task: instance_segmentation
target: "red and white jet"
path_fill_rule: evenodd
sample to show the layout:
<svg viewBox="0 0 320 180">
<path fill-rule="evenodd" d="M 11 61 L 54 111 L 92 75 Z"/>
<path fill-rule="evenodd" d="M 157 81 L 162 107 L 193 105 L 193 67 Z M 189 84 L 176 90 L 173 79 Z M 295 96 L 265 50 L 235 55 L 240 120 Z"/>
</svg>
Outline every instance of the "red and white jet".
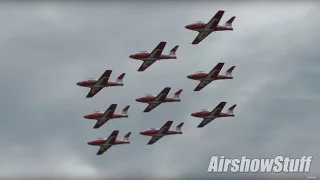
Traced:
<svg viewBox="0 0 320 180">
<path fill-rule="evenodd" d="M 151 140 L 148 143 L 148 145 L 152 145 L 153 144 L 164 136 L 170 135 L 181 134 L 182 134 L 181 129 L 182 125 L 183 127 L 184 122 L 180 123 L 176 128 L 175 130 L 170 130 L 171 124 L 172 126 L 173 121 L 167 121 L 160 129 L 156 128 L 152 128 L 139 133 L 142 135 L 148 136 L 152 136 Z"/>
<path fill-rule="evenodd" d="M 202 128 L 203 127 L 212 121 L 217 118 L 226 117 L 233 117 L 235 116 L 233 112 L 233 111 L 237 105 L 235 104 L 229 108 L 227 112 L 225 113 L 223 113 L 221 112 L 226 104 L 226 102 L 220 102 L 219 105 L 214 108 L 211 112 L 207 110 L 204 109 L 199 112 L 192 113 L 191 116 L 199 118 L 203 118 L 203 120 L 198 126 L 198 128 Z"/>
<path fill-rule="evenodd" d="M 219 74 L 221 70 L 224 65 L 224 63 L 220 62 L 208 73 L 204 73 L 203 71 L 199 71 L 194 74 L 188 75 L 187 78 L 200 81 L 200 82 L 196 88 L 195 87 L 194 91 L 199 91 L 215 80 L 220 80 L 233 79 L 232 72 L 234 70 L 235 66 L 230 67 L 225 73 L 225 75 L 219 75 Z"/>
<path fill-rule="evenodd" d="M 131 134 L 131 132 L 128 132 L 124 137 L 122 140 L 116 140 L 119 133 L 119 130 L 114 130 L 108 138 L 100 138 L 96 140 L 88 142 L 87 144 L 89 145 L 96 146 L 100 146 L 100 148 L 96 154 L 97 155 L 101 155 L 105 152 L 111 147 L 114 145 L 129 144 L 130 144 L 129 138 Z"/>
<path fill-rule="evenodd" d="M 198 36 L 195 39 L 192 43 L 193 44 L 198 44 L 209 35 L 213 32 L 216 31 L 233 31 L 232 24 L 232 23 L 236 17 L 234 16 L 232 17 L 223 25 L 222 26 L 218 25 L 225 11 L 219 10 L 214 16 L 207 24 L 201 21 L 197 21 L 196 23 L 190 24 L 186 26 L 185 27 L 185 28 L 190 30 L 199 32 Z"/>
<path fill-rule="evenodd" d="M 128 118 L 127 111 L 129 110 L 130 106 L 127 106 L 123 109 L 121 114 L 115 114 L 114 112 L 117 106 L 117 104 L 113 104 L 109 106 L 109 108 L 105 111 L 95 111 L 94 113 L 90 114 L 84 116 L 84 118 L 88 119 L 97 120 L 97 122 L 93 128 L 95 129 L 100 127 L 104 124 L 111 119 L 124 118 Z"/>
<path fill-rule="evenodd" d="M 126 73 L 122 73 L 116 80 L 116 82 L 110 82 L 109 79 L 111 75 L 112 71 L 113 70 L 106 70 L 98 80 L 94 79 L 95 78 L 90 78 L 84 81 L 78 82 L 77 84 L 78 86 L 87 87 L 91 88 L 91 89 L 87 95 L 86 98 L 91 98 L 104 88 L 107 87 L 119 86 L 123 86 L 124 85 L 122 82 L 124 77 Z"/>
<path fill-rule="evenodd" d="M 166 44 L 166 42 L 160 42 L 154 50 L 150 53 L 149 53 L 146 51 L 140 51 L 139 53 L 133 54 L 129 56 L 130 58 L 143 61 L 143 63 L 138 70 L 139 71 L 143 71 L 153 64 L 155 62 L 158 60 L 175 59 L 177 59 L 176 52 L 179 46 L 178 45 L 174 47 L 174 48 L 170 50 L 168 55 L 166 55 L 162 54 Z"/>
<path fill-rule="evenodd" d="M 165 87 L 156 97 L 150 94 L 146 95 L 145 97 L 141 97 L 136 99 L 137 102 L 146 103 L 148 103 L 149 104 L 143 112 L 149 112 L 158 106 L 162 103 L 177 102 L 181 102 L 180 98 L 179 97 L 183 89 L 178 90 L 174 95 L 172 98 L 167 98 L 167 96 L 169 92 L 171 89 L 170 87 Z"/>
</svg>

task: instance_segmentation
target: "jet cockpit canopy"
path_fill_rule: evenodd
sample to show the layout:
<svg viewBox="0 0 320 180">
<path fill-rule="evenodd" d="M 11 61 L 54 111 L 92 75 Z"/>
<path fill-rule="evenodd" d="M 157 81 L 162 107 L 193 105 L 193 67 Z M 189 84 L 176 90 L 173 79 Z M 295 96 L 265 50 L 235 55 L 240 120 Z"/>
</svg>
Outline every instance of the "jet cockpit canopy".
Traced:
<svg viewBox="0 0 320 180">
<path fill-rule="evenodd" d="M 202 21 L 197 21 L 194 23 L 199 24 L 204 24 L 204 22 Z"/>
<path fill-rule="evenodd" d="M 201 109 L 201 111 L 209 111 L 206 109 Z"/>
<path fill-rule="evenodd" d="M 147 53 L 147 51 L 140 51 L 140 53 Z"/>
<path fill-rule="evenodd" d="M 203 73 L 205 72 L 203 71 L 197 71 L 196 74 Z"/>
<path fill-rule="evenodd" d="M 88 78 L 85 80 L 97 80 L 94 78 Z"/>
<path fill-rule="evenodd" d="M 150 94 L 146 94 L 146 97 L 152 97 L 154 95 Z"/>
</svg>

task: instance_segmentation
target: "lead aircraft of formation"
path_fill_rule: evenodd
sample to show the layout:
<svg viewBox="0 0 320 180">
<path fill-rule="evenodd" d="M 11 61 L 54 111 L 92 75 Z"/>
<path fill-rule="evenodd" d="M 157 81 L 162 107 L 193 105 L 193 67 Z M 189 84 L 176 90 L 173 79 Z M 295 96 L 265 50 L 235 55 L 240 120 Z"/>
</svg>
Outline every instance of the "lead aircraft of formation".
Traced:
<svg viewBox="0 0 320 180">
<path fill-rule="evenodd" d="M 174 47 L 174 48 L 170 50 L 168 55 L 166 55 L 162 54 L 163 51 L 166 45 L 166 42 L 160 42 L 156 47 L 151 53 L 149 53 L 146 51 L 140 51 L 139 53 L 133 54 L 129 56 L 130 58 L 143 61 L 143 64 L 139 67 L 138 71 L 142 72 L 143 71 L 145 70 L 154 63 L 158 60 L 177 59 L 176 52 L 179 46 L 178 45 Z"/>
<path fill-rule="evenodd" d="M 196 22 L 185 26 L 185 28 L 193 31 L 197 31 L 198 33 L 197 37 L 196 37 L 192 43 L 193 44 L 198 44 L 213 32 L 218 31 L 233 31 L 232 24 L 232 23 L 236 17 L 234 16 L 232 17 L 223 25 L 222 26 L 218 25 L 225 11 L 219 10 L 214 16 L 208 23 L 205 23 L 201 21 L 198 21 Z"/>
</svg>

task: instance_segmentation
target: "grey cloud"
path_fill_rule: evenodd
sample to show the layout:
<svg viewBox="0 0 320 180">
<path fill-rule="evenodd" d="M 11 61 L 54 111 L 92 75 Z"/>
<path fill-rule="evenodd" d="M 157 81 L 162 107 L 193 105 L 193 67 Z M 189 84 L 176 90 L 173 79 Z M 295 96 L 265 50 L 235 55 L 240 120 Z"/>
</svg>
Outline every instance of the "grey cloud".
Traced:
<svg viewBox="0 0 320 180">
<path fill-rule="evenodd" d="M 319 27 L 314 24 L 319 17 L 316 9 L 308 8 L 309 5 L 294 4 L 290 6 L 258 4 L 249 4 L 234 6 L 221 3 L 209 5 L 174 4 L 170 6 L 153 3 L 97 5 L 91 4 L 56 4 L 21 5 L 3 5 L 3 9 L 13 8 L 12 11 L 1 11 L 3 26 L 0 31 L 2 93 L 1 112 L 4 119 L 1 123 L 1 143 L 6 144 L 1 150 L 0 172 L 4 177 L 22 174 L 51 176 L 55 174 L 68 175 L 94 176 L 121 177 L 134 176 L 161 177 L 198 176 L 211 177 L 216 175 L 206 173 L 210 157 L 215 154 L 233 157 L 244 155 L 255 157 L 272 157 L 279 154 L 298 156 L 309 154 L 316 156 L 319 150 L 317 143 L 319 139 L 317 115 L 317 100 L 312 99 L 320 96 L 316 83 L 319 54 L 317 50 Z M 232 15 L 238 16 L 234 23 L 235 31 L 215 33 L 198 46 L 189 45 L 197 33 L 186 30 L 182 26 L 197 20 L 207 21 L 218 9 L 226 9 L 222 22 Z M 142 62 L 129 59 L 129 55 L 140 50 L 151 50 L 161 40 L 169 41 L 165 51 L 169 50 L 176 45 L 180 45 L 177 60 L 157 62 L 143 73 L 135 72 Z M 214 82 L 200 93 L 192 91 L 197 83 L 185 78 L 189 74 L 199 70 L 209 71 L 219 61 L 226 62 L 226 67 L 236 65 L 234 80 Z M 112 80 L 125 71 L 124 87 L 103 89 L 93 100 L 84 98 L 89 89 L 77 87 L 76 82 L 88 77 L 99 77 L 105 69 L 113 69 Z M 151 113 L 141 113 L 146 105 L 137 103 L 133 100 L 148 93 L 158 94 L 164 86 L 171 86 L 173 92 L 181 88 L 185 89 L 181 96 L 183 102 L 161 105 Z M 190 113 L 203 108 L 213 109 L 221 101 L 228 101 L 227 107 L 237 103 L 236 118 L 220 119 L 210 123 L 206 128 L 200 129 L 195 128 L 201 120 L 190 117 Z M 95 110 L 104 110 L 112 103 L 119 103 L 117 111 L 128 104 L 132 106 L 129 112 L 130 118 L 111 121 L 98 130 L 92 130 L 93 122 L 83 119 L 83 115 Z M 119 129 L 122 137 L 127 131 L 132 131 L 132 144 L 114 147 L 102 156 L 94 156 L 98 148 L 90 147 L 85 143 L 99 136 L 108 136 L 113 129 Z M 145 146 L 149 138 L 138 135 L 141 130 L 152 127 L 160 127 L 168 119 L 175 120 L 174 126 L 185 120 L 184 134 L 180 136 L 165 137 L 153 146 Z M 318 162 L 314 161 L 312 170 L 317 173 Z M 47 170 L 41 173 L 37 170 L 43 167 Z M 11 17 L 12 22 L 2 17 Z M 273 7 L 272 13 L 267 12 Z"/>
</svg>

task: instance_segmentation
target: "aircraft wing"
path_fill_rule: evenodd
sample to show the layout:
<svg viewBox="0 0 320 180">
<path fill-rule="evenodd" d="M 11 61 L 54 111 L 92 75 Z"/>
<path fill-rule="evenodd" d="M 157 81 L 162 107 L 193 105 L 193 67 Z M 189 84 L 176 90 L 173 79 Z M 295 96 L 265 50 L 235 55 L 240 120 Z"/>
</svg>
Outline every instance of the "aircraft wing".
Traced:
<svg viewBox="0 0 320 180">
<path fill-rule="evenodd" d="M 150 53 L 149 58 L 151 58 L 154 60 L 148 60 L 144 61 L 142 65 L 139 67 L 138 71 L 143 71 L 153 64 L 156 60 L 156 59 L 160 57 L 165 47 L 166 43 L 167 42 L 160 42 L 154 50 Z"/>
<path fill-rule="evenodd" d="M 154 50 L 150 53 L 149 58 L 159 58 L 163 51 L 166 45 L 166 42 L 160 42 Z"/>
<path fill-rule="evenodd" d="M 214 80 L 204 80 L 200 82 L 194 90 L 195 91 L 200 91 L 201 90 L 213 81 Z"/>
<path fill-rule="evenodd" d="M 111 104 L 109 107 L 102 116 L 102 118 L 98 120 L 96 124 L 95 124 L 93 128 L 95 129 L 99 128 L 107 122 L 112 116 L 117 106 L 117 104 Z"/>
<path fill-rule="evenodd" d="M 100 147 L 100 148 L 96 154 L 97 155 L 101 155 L 105 152 L 111 147 L 113 146 L 111 145 L 107 145 L 109 146 L 104 146 Z"/>
<path fill-rule="evenodd" d="M 101 147 L 100 148 L 97 153 L 96 155 L 101 155 L 111 147 L 115 142 L 119 133 L 119 130 L 114 130 L 111 134 L 107 139 L 104 145 Z"/>
<path fill-rule="evenodd" d="M 110 119 L 112 116 L 117 106 L 117 104 L 111 104 L 107 110 L 106 110 L 102 116 L 102 119 Z"/>
<path fill-rule="evenodd" d="M 150 103 L 145 109 L 143 112 L 149 112 L 153 110 L 155 108 L 161 104 L 162 103 Z"/>
<path fill-rule="evenodd" d="M 160 129 L 158 132 L 159 135 L 165 135 L 167 133 L 171 126 L 173 122 L 174 121 L 167 121 Z"/>
<path fill-rule="evenodd" d="M 103 87 L 92 87 L 88 94 L 87 94 L 86 98 L 91 98 L 97 94 L 97 93 L 103 89 Z"/>
<path fill-rule="evenodd" d="M 225 64 L 221 62 L 219 63 L 208 73 L 206 78 L 216 78 L 220 72 L 222 68 L 224 65 Z"/>
<path fill-rule="evenodd" d="M 95 129 L 99 128 L 107 122 L 109 120 L 104 119 L 100 119 L 102 120 L 98 120 L 96 123 L 93 128 Z"/>
<path fill-rule="evenodd" d="M 148 145 L 152 145 L 153 144 L 163 137 L 163 135 L 164 137 L 170 128 L 173 122 L 174 121 L 167 121 L 160 129 L 157 134 L 157 135 L 152 137 L 152 138 L 148 143 Z"/>
<path fill-rule="evenodd" d="M 150 141 L 149 141 L 147 145 L 152 145 L 153 144 L 163 137 L 165 135 L 160 135 L 158 136 L 153 136 Z"/>
<path fill-rule="evenodd" d="M 161 104 L 162 101 L 164 101 L 168 94 L 171 89 L 170 87 L 167 87 L 163 89 L 157 96 L 154 101 L 155 102 L 150 103 L 143 112 L 149 112 Z"/>
<path fill-rule="evenodd" d="M 112 71 L 113 70 L 106 70 L 102 75 L 97 81 L 95 85 L 93 86 L 106 86 L 109 79 L 111 75 Z"/>
<path fill-rule="evenodd" d="M 207 30 L 212 30 L 216 29 L 216 28 L 220 21 L 224 13 L 224 11 L 220 11 L 222 10 L 218 11 L 215 15 L 206 25 L 204 29 Z M 202 31 L 201 33 L 200 31 L 198 35 L 192 43 L 193 44 L 198 44 L 209 35 L 213 32 L 211 31 Z"/>
<path fill-rule="evenodd" d="M 138 71 L 142 72 L 143 71 L 153 64 L 156 60 L 145 60 L 141 66 L 139 67 Z"/>
<path fill-rule="evenodd" d="M 157 96 L 154 101 L 157 102 L 159 102 L 164 101 L 168 94 L 171 89 L 170 87 L 165 87 Z"/>
<path fill-rule="evenodd" d="M 104 86 L 106 86 L 111 75 L 112 71 L 113 70 L 106 70 L 102 75 L 97 81 L 94 86 L 94 88 L 93 86 L 89 92 L 86 97 L 89 98 L 91 98 L 98 93 L 98 92 L 102 90 Z"/>
<path fill-rule="evenodd" d="M 209 32 L 203 31 L 201 32 L 199 32 L 197 36 L 192 43 L 193 44 L 198 44 L 203 40 L 209 35 L 213 32 Z"/>
<path fill-rule="evenodd" d="M 207 24 L 206 23 L 205 29 L 209 29 L 212 30 L 216 29 L 216 28 L 220 21 L 225 11 L 219 10 Z"/>
<path fill-rule="evenodd" d="M 205 80 L 202 80 L 194 90 L 195 91 L 199 91 L 205 87 L 213 81 L 213 79 L 217 77 L 221 70 L 224 65 L 224 63 L 218 63 L 207 75 Z"/>
<path fill-rule="evenodd" d="M 215 117 L 220 114 L 224 107 L 225 107 L 226 103 L 227 102 L 220 102 L 210 113 L 208 117 L 208 118 L 212 118 Z"/>
<path fill-rule="evenodd" d="M 113 145 L 114 144 L 116 140 L 119 133 L 119 130 L 114 130 L 107 139 L 105 143 L 105 145 L 110 145 L 108 144 Z"/>
<path fill-rule="evenodd" d="M 226 104 L 226 102 L 220 102 L 210 113 L 208 117 L 204 118 L 202 122 L 198 125 L 198 128 L 204 127 L 206 125 L 216 118 L 221 112 Z"/>
</svg>

